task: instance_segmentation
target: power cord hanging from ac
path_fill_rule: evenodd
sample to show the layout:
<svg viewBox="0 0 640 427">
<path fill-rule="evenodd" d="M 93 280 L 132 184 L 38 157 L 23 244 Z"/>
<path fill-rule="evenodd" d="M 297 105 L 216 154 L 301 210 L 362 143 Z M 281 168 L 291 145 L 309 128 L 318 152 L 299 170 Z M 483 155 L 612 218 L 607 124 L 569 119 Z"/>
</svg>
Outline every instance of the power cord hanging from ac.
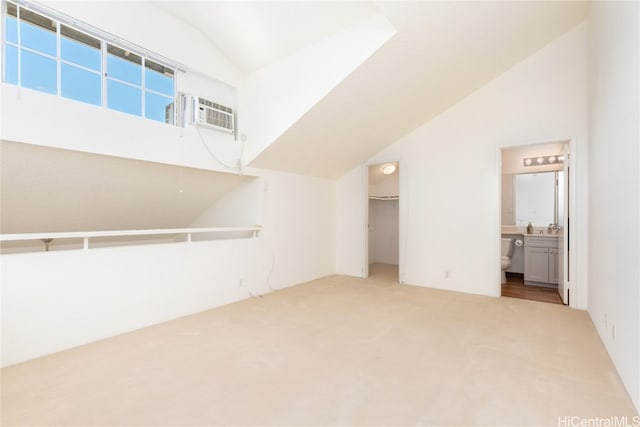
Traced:
<svg viewBox="0 0 640 427">
<path fill-rule="evenodd" d="M 268 274 L 267 272 L 266 284 L 269 290 L 272 292 L 274 292 L 282 289 L 274 288 L 271 284 L 271 279 L 275 266 L 275 251 L 272 245 L 268 243 L 268 248 L 271 253 L 271 264 Z M 255 295 L 249 290 L 250 297 L 255 298 L 261 298 L 268 293 L 268 291 L 264 293 Z"/>
<path fill-rule="evenodd" d="M 264 293 L 255 295 L 250 291 L 249 294 L 252 297 L 258 297 L 262 298 L 265 294 L 270 293 L 269 291 L 274 292 L 280 290 L 287 286 L 277 287 L 272 286 L 271 282 L 276 263 L 276 252 L 274 242 L 270 239 L 268 234 L 260 233 L 260 241 L 262 244 L 260 247 L 260 254 L 265 256 L 265 258 L 270 255 L 270 260 L 271 260 L 266 277 L 266 287 L 269 289 L 264 291 Z M 259 211 L 264 213 L 268 211 L 268 204 L 265 198 L 261 198 L 261 203 Z M 262 188 L 266 193 L 267 185 L 266 182 Z"/>
<path fill-rule="evenodd" d="M 243 172 L 242 171 L 242 158 L 244 147 L 244 141 L 241 141 L 241 149 L 239 158 L 237 164 L 233 166 L 228 165 L 219 159 L 211 150 L 204 139 L 201 133 L 200 128 L 196 123 L 194 126 L 195 127 L 200 140 L 203 146 L 212 158 L 219 164 L 224 167 L 228 169 L 235 170 L 239 173 Z"/>
</svg>

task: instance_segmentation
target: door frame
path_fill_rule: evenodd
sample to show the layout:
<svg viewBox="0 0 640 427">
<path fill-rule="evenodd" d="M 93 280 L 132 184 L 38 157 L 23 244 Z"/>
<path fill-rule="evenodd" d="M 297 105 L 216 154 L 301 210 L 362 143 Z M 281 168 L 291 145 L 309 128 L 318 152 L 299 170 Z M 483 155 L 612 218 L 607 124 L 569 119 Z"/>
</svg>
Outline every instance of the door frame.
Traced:
<svg viewBox="0 0 640 427">
<path fill-rule="evenodd" d="M 503 150 L 535 145 L 558 143 L 569 144 L 569 158 L 565 160 L 565 168 L 570 172 L 565 177 L 569 198 L 568 203 L 565 207 L 565 212 L 563 220 L 565 228 L 563 235 L 563 254 L 562 265 L 563 277 L 558 279 L 564 281 L 566 291 L 569 295 L 569 306 L 577 309 L 577 295 L 580 291 L 577 281 L 577 261 L 576 240 L 577 234 L 576 219 L 577 215 L 576 166 L 576 137 L 561 138 L 520 143 L 505 144 L 497 147 L 498 199 L 498 230 L 502 231 L 502 154 Z M 496 277 L 500 277 L 501 270 L 500 253 L 498 253 L 496 265 L 497 273 Z M 496 295 L 501 296 L 501 283 L 496 283 Z M 570 216 L 569 234 L 566 231 L 566 226 L 567 212 Z M 499 252 L 501 247 L 501 243 L 499 239 L 497 246 Z M 501 232 L 497 238 L 501 239 Z M 567 242 L 571 242 L 570 247 Z M 565 250 L 569 247 L 570 251 Z"/>
<path fill-rule="evenodd" d="M 374 160 L 365 162 L 363 170 L 364 190 L 363 198 L 364 208 L 363 228 L 364 236 L 364 245 L 362 253 L 363 257 L 363 278 L 369 277 L 369 229 L 368 225 L 369 221 L 369 167 L 372 166 L 385 164 L 394 162 L 398 162 L 398 184 L 399 210 L 398 214 L 399 226 L 399 275 L 398 279 L 401 284 L 405 283 L 404 278 L 406 255 L 406 244 L 408 220 L 407 216 L 408 210 L 406 193 L 407 175 L 407 169 L 406 162 L 400 158 L 395 157 L 383 160 Z"/>
</svg>

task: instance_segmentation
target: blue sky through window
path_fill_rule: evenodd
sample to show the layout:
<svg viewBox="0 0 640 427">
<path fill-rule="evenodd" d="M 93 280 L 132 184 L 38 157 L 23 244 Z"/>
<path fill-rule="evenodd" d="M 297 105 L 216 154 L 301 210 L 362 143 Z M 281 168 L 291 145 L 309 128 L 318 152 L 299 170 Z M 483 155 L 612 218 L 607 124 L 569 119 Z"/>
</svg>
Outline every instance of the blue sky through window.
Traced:
<svg viewBox="0 0 640 427">
<path fill-rule="evenodd" d="M 56 60 L 26 50 L 22 50 L 21 55 L 21 82 L 23 87 L 37 90 L 48 93 L 57 94 L 57 64 Z"/>
<path fill-rule="evenodd" d="M 57 35 L 54 31 L 46 30 L 40 27 L 24 22 L 20 22 L 20 40 L 21 46 L 35 50 L 55 57 L 57 52 Z"/>
<path fill-rule="evenodd" d="M 7 2 L 4 24 L 5 42 L 3 59 L 5 82 L 52 94 L 58 94 L 63 97 L 162 122 L 174 123 L 172 114 L 167 118 L 168 105 L 173 104 L 175 95 L 174 70 L 122 48 L 108 44 L 100 39 L 24 8 L 20 7 L 18 20 L 18 8 L 14 3 Z M 103 51 L 106 56 L 106 69 L 103 69 Z"/>
<path fill-rule="evenodd" d="M 11 43 L 17 44 L 17 23 L 16 19 L 10 16 L 6 16 L 5 23 L 5 36 L 7 41 Z"/>
<path fill-rule="evenodd" d="M 61 59 L 69 62 L 89 68 L 96 71 L 101 71 L 101 54 L 100 50 L 87 45 L 65 37 L 61 37 Z"/>
<path fill-rule="evenodd" d="M 146 88 L 163 94 L 168 95 L 173 97 L 174 91 L 174 79 L 151 69 L 147 68 L 145 70 L 145 84 Z"/>
<path fill-rule="evenodd" d="M 61 96 L 99 106 L 102 104 L 101 91 L 101 75 L 67 64 L 63 63 L 61 66 Z"/>
<path fill-rule="evenodd" d="M 142 70 L 141 65 L 120 58 L 110 53 L 107 58 L 107 69 L 108 77 L 120 80 L 139 86 L 142 84 Z"/>
<path fill-rule="evenodd" d="M 6 45 L 5 48 L 5 56 L 4 60 L 5 64 L 5 80 L 7 83 L 16 84 L 18 83 L 18 50 L 15 46 Z"/>
<path fill-rule="evenodd" d="M 108 100 L 108 108 L 119 111 L 139 116 L 142 116 L 142 94 L 141 89 L 118 82 L 117 81 L 109 80 L 107 89 L 108 93 L 107 102 Z"/>
<path fill-rule="evenodd" d="M 154 120 L 158 121 L 165 122 L 166 106 L 173 103 L 174 99 L 149 92 L 145 92 L 145 117 Z"/>
</svg>

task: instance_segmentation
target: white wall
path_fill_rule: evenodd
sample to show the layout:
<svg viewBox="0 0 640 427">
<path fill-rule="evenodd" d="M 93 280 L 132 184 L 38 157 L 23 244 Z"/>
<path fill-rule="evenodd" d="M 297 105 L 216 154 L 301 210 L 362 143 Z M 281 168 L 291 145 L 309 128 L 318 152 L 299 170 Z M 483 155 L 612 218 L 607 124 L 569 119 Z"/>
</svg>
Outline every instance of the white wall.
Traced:
<svg viewBox="0 0 640 427">
<path fill-rule="evenodd" d="M 501 223 L 503 225 L 515 225 L 515 200 L 514 183 L 515 175 L 511 174 L 503 173 L 501 181 L 502 185 L 501 194 L 502 198 Z"/>
<path fill-rule="evenodd" d="M 262 210 L 262 199 L 264 186 L 264 182 L 259 178 L 253 178 L 228 192 L 205 210 L 190 225 L 190 227 L 211 227 L 238 226 L 239 224 L 254 225 L 260 225 L 263 223 Z"/>
<path fill-rule="evenodd" d="M 360 165 L 336 181 L 336 273 L 360 277 L 364 277 L 367 270 L 366 259 L 364 255 L 368 237 L 366 225 L 368 204 L 367 197 L 367 188 L 368 170 L 366 165 Z"/>
<path fill-rule="evenodd" d="M 202 212 L 231 189 L 253 178 L 242 175 L 205 170 L 59 149 L 28 144 L 0 141 L 0 204 L 2 211 L 0 233 L 64 232 L 74 231 L 175 228 L 188 226 Z M 239 217 L 233 225 L 250 225 L 249 218 Z M 220 223 L 211 226 L 229 225 Z M 58 240 L 52 245 L 58 247 Z"/>
<path fill-rule="evenodd" d="M 331 274 L 335 272 L 336 189 L 334 181 L 286 173 L 248 168 L 248 172 L 259 175 L 259 177 L 231 191 L 205 211 L 191 226 L 198 227 L 245 224 L 262 226 L 260 249 L 257 260 L 271 271 L 269 286 L 265 286 L 264 291 L 289 286 Z"/>
<path fill-rule="evenodd" d="M 587 24 L 582 23 L 476 92 L 370 159 L 371 164 L 399 158 L 406 178 L 406 193 L 402 194 L 406 215 L 400 219 L 407 227 L 406 251 L 401 257 L 404 263 L 403 283 L 495 296 L 500 294 L 500 172 L 499 148 L 576 137 L 578 204 L 574 225 L 577 232 L 574 240 L 578 261 L 574 279 L 583 285 L 573 296 L 577 307 L 586 308 L 586 264 L 585 260 L 586 236 L 586 136 L 587 132 L 586 65 Z M 354 182 L 343 177 L 338 183 L 338 193 L 358 193 Z M 338 219 L 342 216 L 353 217 L 349 211 L 356 203 L 339 205 Z M 355 259 L 349 254 L 336 262 L 346 271 Z M 358 242 L 351 240 L 347 244 L 356 248 Z M 450 278 L 445 277 L 445 271 L 450 271 Z M 344 249 L 337 248 L 338 256 Z"/>
<path fill-rule="evenodd" d="M 2 365 L 6 366 L 58 351 L 249 297 L 249 291 L 257 292 L 258 284 L 265 281 L 267 272 L 259 269 L 255 258 L 260 246 L 257 239 L 180 243 L 81 250 L 3 255 L 1 259 L 2 273 Z"/>
<path fill-rule="evenodd" d="M 335 273 L 336 188 L 334 181 L 272 171 L 262 171 L 261 176 L 265 184 L 263 188 L 263 230 L 260 234 L 267 245 L 263 248 L 266 252 L 264 261 L 268 263 L 272 272 L 269 285 L 276 289 L 296 284 Z"/>
<path fill-rule="evenodd" d="M 589 82 L 590 90 L 590 134 L 589 155 L 591 159 L 589 171 L 589 232 L 590 236 L 589 257 L 589 313 L 597 330 L 615 365 L 636 408 L 640 411 L 640 211 L 639 142 L 640 138 L 639 121 L 639 49 L 639 2 L 595 2 L 591 5 Z M 612 337 L 614 324 L 616 338 Z"/>
</svg>

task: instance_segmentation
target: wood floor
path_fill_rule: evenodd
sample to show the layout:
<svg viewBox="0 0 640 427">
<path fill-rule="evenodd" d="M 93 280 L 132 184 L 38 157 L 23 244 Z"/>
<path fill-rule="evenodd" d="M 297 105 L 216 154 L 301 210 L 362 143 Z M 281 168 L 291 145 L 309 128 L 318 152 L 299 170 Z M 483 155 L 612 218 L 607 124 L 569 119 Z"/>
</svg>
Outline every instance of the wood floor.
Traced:
<svg viewBox="0 0 640 427">
<path fill-rule="evenodd" d="M 563 303 L 556 289 L 534 286 L 525 285 L 522 277 L 507 275 L 507 283 L 502 284 L 502 296 L 507 297 L 517 298 L 550 303 L 559 304 L 563 304 Z"/>
</svg>

